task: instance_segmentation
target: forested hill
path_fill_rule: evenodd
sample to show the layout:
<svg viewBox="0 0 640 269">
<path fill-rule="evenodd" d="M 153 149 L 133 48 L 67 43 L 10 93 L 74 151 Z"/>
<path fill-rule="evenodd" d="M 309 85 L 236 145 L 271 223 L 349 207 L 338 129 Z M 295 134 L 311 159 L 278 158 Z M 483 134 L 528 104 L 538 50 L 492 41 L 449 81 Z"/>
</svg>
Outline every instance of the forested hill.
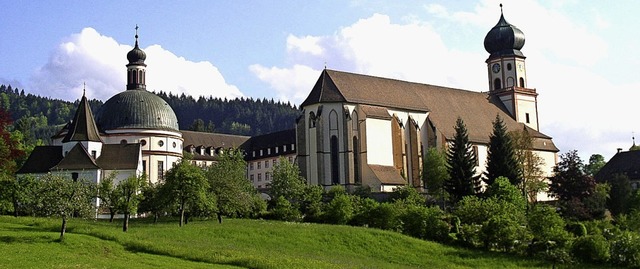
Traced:
<svg viewBox="0 0 640 269">
<path fill-rule="evenodd" d="M 300 113 L 297 108 L 289 103 L 276 102 L 272 100 L 244 98 L 230 100 L 226 99 L 201 97 L 197 99 L 184 95 L 178 96 L 161 92 L 158 95 L 169 103 L 177 115 L 180 129 L 246 135 L 256 135 L 294 128 L 295 120 Z M 45 143 L 49 143 L 49 138 L 74 116 L 79 100 L 72 102 L 26 93 L 24 89 L 13 88 L 9 85 L 0 85 L 0 108 L 8 111 L 14 121 L 14 128 L 22 132 L 26 143 L 35 144 L 38 139 Z M 94 99 L 89 101 L 92 111 L 96 112 L 104 102 Z"/>
<path fill-rule="evenodd" d="M 180 129 L 187 130 L 204 131 L 222 133 L 248 135 L 257 135 L 269 133 L 282 130 L 294 128 L 295 120 L 300 114 L 300 111 L 289 103 L 277 102 L 265 99 L 239 98 L 230 100 L 210 97 L 200 97 L 197 99 L 183 94 L 179 96 L 168 93 L 161 92 L 157 94 L 170 104 L 176 113 L 179 123 Z"/>
</svg>

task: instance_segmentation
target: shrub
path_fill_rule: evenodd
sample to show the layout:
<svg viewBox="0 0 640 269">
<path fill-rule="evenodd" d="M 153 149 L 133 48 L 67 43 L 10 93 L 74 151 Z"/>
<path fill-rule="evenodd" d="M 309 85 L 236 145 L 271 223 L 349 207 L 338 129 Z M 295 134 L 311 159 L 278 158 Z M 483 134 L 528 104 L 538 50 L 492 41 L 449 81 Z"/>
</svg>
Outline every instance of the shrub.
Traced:
<svg viewBox="0 0 640 269">
<path fill-rule="evenodd" d="M 400 218 L 402 223 L 402 229 L 403 233 L 414 237 L 442 242 L 446 242 L 448 239 L 449 226 L 447 222 L 443 220 L 444 212 L 437 207 L 432 207 L 428 208 L 420 206 L 409 206 L 403 213 Z"/>
<path fill-rule="evenodd" d="M 523 246 L 525 242 L 529 242 L 529 235 L 527 232 L 526 227 L 517 222 L 516 220 L 507 215 L 496 215 L 489 218 L 489 220 L 483 224 L 480 235 L 486 249 L 495 249 L 507 252 L 516 250 Z"/>
<path fill-rule="evenodd" d="M 372 219 L 378 217 L 374 213 L 379 204 L 378 202 L 370 198 L 362 198 L 353 196 L 354 214 L 350 222 L 350 225 L 359 226 L 369 226 L 372 221 Z"/>
<path fill-rule="evenodd" d="M 620 233 L 612 240 L 610 248 L 610 259 L 613 264 L 624 266 L 633 267 L 637 268 L 640 267 L 640 237 L 637 233 L 626 231 Z"/>
<path fill-rule="evenodd" d="M 401 230 L 401 225 L 399 217 L 401 214 L 402 210 L 398 204 L 394 203 L 380 203 L 376 208 L 372 210 L 372 216 L 369 223 L 370 227 L 372 227 L 387 230 L 397 231 Z"/>
<path fill-rule="evenodd" d="M 299 221 L 301 218 L 301 214 L 287 199 L 282 196 L 280 196 L 274 201 L 274 205 L 270 213 L 270 218 L 278 220 L 291 221 Z"/>
<path fill-rule="evenodd" d="M 575 240 L 572 246 L 572 253 L 574 257 L 583 262 L 599 263 L 603 263 L 607 261 L 610 257 L 609 250 L 609 245 L 605 238 L 601 235 L 588 235 L 586 236 L 580 237 Z"/>
<path fill-rule="evenodd" d="M 587 234 L 587 230 L 586 226 L 582 223 L 578 222 L 574 223 L 572 223 L 567 226 L 567 230 L 573 234 L 574 236 L 579 237 L 586 236 Z"/>
<path fill-rule="evenodd" d="M 353 215 L 353 208 L 352 201 L 349 195 L 345 194 L 338 194 L 328 203 L 326 204 L 323 216 L 325 222 L 333 224 L 347 224 L 351 219 Z"/>
</svg>

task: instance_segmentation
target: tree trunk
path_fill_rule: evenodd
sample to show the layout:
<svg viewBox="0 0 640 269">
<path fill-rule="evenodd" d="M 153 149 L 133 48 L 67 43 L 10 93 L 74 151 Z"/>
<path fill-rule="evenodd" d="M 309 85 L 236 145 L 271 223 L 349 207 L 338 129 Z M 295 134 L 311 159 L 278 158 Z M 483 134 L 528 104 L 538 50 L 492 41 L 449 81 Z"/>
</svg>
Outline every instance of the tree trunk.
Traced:
<svg viewBox="0 0 640 269">
<path fill-rule="evenodd" d="M 128 231 L 128 227 L 130 215 L 129 212 L 125 212 L 124 214 L 123 225 L 123 232 L 127 232 Z"/>
<path fill-rule="evenodd" d="M 156 224 L 158 220 L 159 216 L 160 215 L 156 212 L 155 214 L 154 212 L 154 219 L 153 223 Z"/>
<path fill-rule="evenodd" d="M 221 213 L 220 214 L 218 211 L 217 216 L 218 221 L 221 225 L 222 221 L 222 217 Z"/>
<path fill-rule="evenodd" d="M 14 217 L 18 218 L 17 217 L 19 216 L 19 212 L 18 207 L 19 209 L 19 204 L 17 200 L 18 199 L 14 199 L 13 203 L 14 211 Z"/>
<path fill-rule="evenodd" d="M 110 209 L 110 217 L 109 222 L 112 223 L 116 212 L 114 211 L 116 210 Z"/>
<path fill-rule="evenodd" d="M 188 224 L 189 220 L 189 213 L 187 212 L 183 215 L 185 215 L 184 219 L 184 223 L 185 225 Z"/>
<path fill-rule="evenodd" d="M 182 227 L 184 222 L 184 204 L 182 204 L 179 211 L 180 211 L 180 221 L 179 226 Z"/>
<path fill-rule="evenodd" d="M 62 220 L 62 225 L 60 235 L 60 240 L 62 240 L 64 239 L 65 231 L 66 233 L 67 220 L 66 216 L 63 215 Z"/>
</svg>

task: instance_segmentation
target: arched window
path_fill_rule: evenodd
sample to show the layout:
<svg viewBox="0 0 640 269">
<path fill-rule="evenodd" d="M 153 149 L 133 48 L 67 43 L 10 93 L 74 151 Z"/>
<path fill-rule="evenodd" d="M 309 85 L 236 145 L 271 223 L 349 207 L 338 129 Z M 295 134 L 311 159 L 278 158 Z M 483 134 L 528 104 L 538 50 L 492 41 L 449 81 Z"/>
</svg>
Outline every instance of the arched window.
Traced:
<svg viewBox="0 0 640 269">
<path fill-rule="evenodd" d="M 519 80 L 519 87 L 525 88 L 525 82 L 523 77 L 520 77 Z"/>
<path fill-rule="evenodd" d="M 329 124 L 330 130 L 337 130 L 338 128 L 338 118 L 337 114 L 335 110 L 332 110 L 329 115 Z"/>
<path fill-rule="evenodd" d="M 310 112 L 309 117 L 309 128 L 315 128 L 316 126 L 316 117 L 314 112 Z"/>
<path fill-rule="evenodd" d="M 355 131 L 357 131 L 359 126 L 358 117 L 358 115 L 356 111 L 354 110 L 352 114 L 352 129 Z"/>
<path fill-rule="evenodd" d="M 338 139 L 335 135 L 331 137 L 330 142 L 330 150 L 331 176 L 331 180 L 332 184 L 340 184 L 339 175 L 339 168 L 338 143 Z"/>
<path fill-rule="evenodd" d="M 133 83 L 135 84 L 137 81 L 137 72 L 135 71 L 133 71 Z"/>
<path fill-rule="evenodd" d="M 143 82 L 143 78 L 144 78 L 142 70 L 140 70 L 138 71 L 139 75 L 138 73 L 139 79 L 138 84 L 142 84 Z"/>
<path fill-rule="evenodd" d="M 502 88 L 501 81 L 499 78 L 496 78 L 494 81 L 494 90 L 498 90 Z"/>
<path fill-rule="evenodd" d="M 360 159 L 359 141 L 358 139 L 355 135 L 353 138 L 353 154 L 354 154 L 353 158 L 354 176 L 354 180 L 356 184 L 360 184 L 361 183 L 360 174 L 360 162 L 359 157 Z"/>
</svg>

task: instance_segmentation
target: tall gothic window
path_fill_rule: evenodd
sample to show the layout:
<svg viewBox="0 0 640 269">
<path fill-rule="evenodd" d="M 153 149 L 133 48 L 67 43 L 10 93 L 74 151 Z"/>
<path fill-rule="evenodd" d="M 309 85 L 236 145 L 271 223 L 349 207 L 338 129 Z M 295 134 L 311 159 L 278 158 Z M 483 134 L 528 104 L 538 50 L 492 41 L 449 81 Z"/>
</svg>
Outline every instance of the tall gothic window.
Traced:
<svg viewBox="0 0 640 269">
<path fill-rule="evenodd" d="M 360 174 L 360 153 L 358 139 L 355 135 L 353 138 L 353 154 L 354 154 L 353 158 L 354 176 L 354 180 L 356 184 L 360 184 L 361 183 Z"/>
<path fill-rule="evenodd" d="M 338 139 L 335 135 L 331 137 L 330 142 L 330 150 L 331 176 L 332 184 L 338 184 L 340 183 L 339 176 L 339 165 L 338 144 Z"/>
</svg>

